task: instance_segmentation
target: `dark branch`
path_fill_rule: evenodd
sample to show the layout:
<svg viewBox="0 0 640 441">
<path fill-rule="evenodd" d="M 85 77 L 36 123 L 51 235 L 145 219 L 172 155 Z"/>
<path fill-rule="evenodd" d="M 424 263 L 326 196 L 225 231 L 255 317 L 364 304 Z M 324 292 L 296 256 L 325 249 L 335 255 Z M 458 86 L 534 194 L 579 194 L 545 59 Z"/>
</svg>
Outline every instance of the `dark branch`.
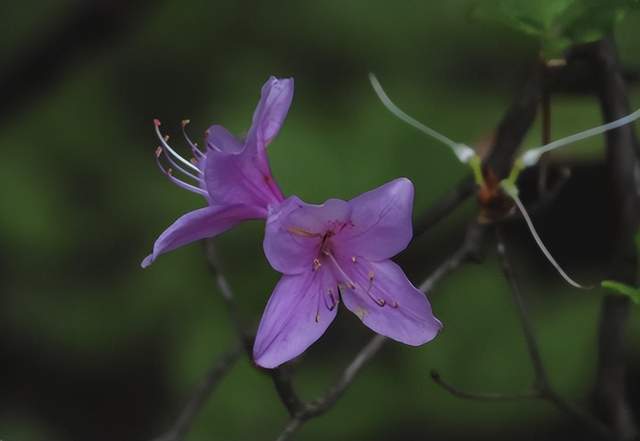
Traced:
<svg viewBox="0 0 640 441">
<path fill-rule="evenodd" d="M 611 205 L 608 211 L 613 217 L 611 225 L 613 250 L 612 267 L 610 278 L 633 286 L 638 285 L 638 258 L 633 238 L 638 230 L 640 211 L 638 179 L 640 175 L 640 147 L 632 124 L 606 133 L 606 154 Z M 609 293 L 603 300 L 600 317 L 598 370 L 595 391 L 596 404 L 605 419 L 621 440 L 635 439 L 638 435 L 638 428 L 626 396 L 626 356 L 625 335 L 630 309 L 629 298 Z M 587 59 L 587 65 L 595 76 L 595 86 L 604 120 L 608 122 L 619 118 L 631 112 L 626 87 L 619 63 L 616 47 L 612 39 L 606 39 L 596 43 L 577 48 L 576 57 Z"/>
<path fill-rule="evenodd" d="M 503 272 L 510 286 L 512 295 L 525 338 L 527 349 L 535 373 L 534 388 L 539 394 L 541 398 L 546 400 L 553 404 L 560 410 L 587 427 L 595 434 L 604 440 L 612 440 L 612 434 L 605 425 L 587 413 L 567 402 L 558 394 L 552 386 L 542 360 L 537 340 L 535 336 L 526 304 L 522 296 L 512 267 L 508 256 L 501 228 L 497 226 L 497 250 L 501 261 Z"/>
<path fill-rule="evenodd" d="M 442 220 L 447 217 L 466 200 L 473 195 L 476 185 L 471 177 L 466 177 L 459 182 L 453 189 L 448 192 L 421 215 L 419 219 L 414 226 L 414 240 L 418 237 L 432 228 Z"/>
<path fill-rule="evenodd" d="M 213 239 L 206 239 L 204 243 L 208 266 L 214 277 L 227 307 L 230 318 L 238 336 L 243 343 L 244 348 L 249 361 L 253 364 L 253 355 L 252 351 L 253 341 L 253 337 L 245 329 L 239 316 L 235 300 L 235 296 L 221 268 L 221 263 L 218 257 Z M 290 367 L 286 365 L 270 370 L 262 370 L 271 376 L 280 399 L 290 415 L 296 415 L 303 407 L 303 403 L 294 389 L 292 382 Z"/>
<path fill-rule="evenodd" d="M 289 421 L 285 428 L 278 437 L 276 441 L 286 441 L 300 428 L 305 421 L 323 414 L 334 406 L 338 400 L 355 379 L 360 370 L 373 358 L 381 348 L 387 339 L 380 335 L 376 335 L 366 344 L 344 370 L 335 384 L 328 389 L 324 396 L 304 405 L 302 409 Z"/>
<path fill-rule="evenodd" d="M 460 398 L 484 401 L 506 401 L 528 399 L 541 399 L 542 397 L 540 393 L 536 391 L 514 394 L 488 393 L 474 393 L 462 390 L 452 385 L 441 378 L 440 374 L 436 370 L 431 370 L 431 376 L 434 382 L 453 395 Z"/>
<path fill-rule="evenodd" d="M 155 441 L 182 441 L 189 431 L 195 418 L 211 395 L 221 380 L 231 369 L 242 353 L 241 347 L 236 347 L 219 358 L 209 372 L 198 386 L 171 429 L 165 434 L 153 440 Z"/>
<path fill-rule="evenodd" d="M 542 68 L 536 63 L 520 93 L 513 102 L 501 121 L 498 127 L 494 144 L 488 156 L 483 164 L 495 173 L 497 177 L 501 179 L 507 176 L 513 165 L 515 155 L 535 119 L 538 107 L 542 94 Z"/>
<path fill-rule="evenodd" d="M 460 247 L 455 252 L 436 268 L 430 276 L 422 282 L 419 288 L 423 293 L 429 293 L 435 285 L 444 277 L 459 267 L 462 263 L 471 258 L 476 258 L 483 241 L 486 225 L 474 221 L 469 224 L 466 231 L 464 240 Z"/>
<path fill-rule="evenodd" d="M 214 239 L 207 239 L 203 241 L 208 268 L 213 275 L 228 312 L 230 319 L 238 337 L 242 341 L 245 351 L 251 361 L 252 353 L 253 339 L 252 335 L 247 332 L 240 318 L 235 300 L 235 295 L 222 270 L 222 266 L 216 251 Z"/>
</svg>

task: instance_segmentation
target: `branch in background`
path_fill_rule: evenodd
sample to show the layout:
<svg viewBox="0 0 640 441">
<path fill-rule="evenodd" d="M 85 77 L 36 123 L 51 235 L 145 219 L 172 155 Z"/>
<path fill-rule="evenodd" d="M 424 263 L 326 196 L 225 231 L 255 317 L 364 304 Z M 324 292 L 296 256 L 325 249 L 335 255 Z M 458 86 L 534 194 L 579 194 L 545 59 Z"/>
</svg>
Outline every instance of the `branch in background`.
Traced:
<svg viewBox="0 0 640 441">
<path fill-rule="evenodd" d="M 553 404 L 560 410 L 587 427 L 595 434 L 605 440 L 612 439 L 612 433 L 598 420 L 567 402 L 558 394 L 552 386 L 542 360 L 537 340 L 535 336 L 526 304 L 520 292 L 519 286 L 508 256 L 503 235 L 501 229 L 497 226 L 497 250 L 501 261 L 503 272 L 509 284 L 520 322 L 535 375 L 534 388 L 539 394 L 541 398 L 546 400 Z"/>
<path fill-rule="evenodd" d="M 633 286 L 638 285 L 638 258 L 633 238 L 638 229 L 640 210 L 637 179 L 640 174 L 640 148 L 632 125 L 627 125 L 606 133 L 606 153 L 610 194 L 613 205 L 609 211 L 612 215 L 612 237 L 613 253 L 611 279 Z M 599 353 L 597 379 L 595 390 L 596 405 L 611 428 L 621 440 L 635 439 L 638 435 L 638 428 L 626 396 L 626 359 L 625 332 L 630 310 L 630 298 L 608 293 L 603 300 L 599 328 Z M 612 121 L 629 113 L 630 109 L 625 83 L 618 60 L 615 44 L 611 38 L 576 49 L 575 56 L 579 59 L 584 58 L 595 76 L 596 88 L 604 121 Z"/>
<path fill-rule="evenodd" d="M 328 389 L 326 393 L 320 398 L 307 404 L 292 418 L 278 437 L 276 441 L 287 441 L 300 428 L 305 421 L 323 414 L 334 406 L 337 401 L 352 383 L 360 371 L 373 356 L 381 349 L 387 338 L 380 335 L 375 335 L 360 351 L 345 369 L 336 383 Z"/>
<path fill-rule="evenodd" d="M 537 63 L 532 70 L 520 93 L 513 102 L 501 121 L 497 130 L 494 144 L 484 163 L 500 180 L 506 178 L 512 167 L 516 153 L 535 119 L 542 93 L 542 68 Z"/>
<path fill-rule="evenodd" d="M 414 240 L 418 237 L 432 228 L 445 218 L 449 216 L 452 212 L 473 195 L 476 186 L 472 177 L 466 177 L 459 182 L 453 189 L 448 192 L 425 211 L 422 214 L 414 226 Z"/>
<path fill-rule="evenodd" d="M 64 72 L 72 68 L 76 62 L 95 56 L 115 39 L 122 38 L 154 3 L 148 0 L 97 0 L 72 2 L 76 5 L 65 17 L 48 29 L 38 35 L 32 45 L 21 50 L 14 60 L 4 60 L 2 74 L 0 74 L 0 124 L 5 123 L 8 118 L 16 115 L 22 107 L 47 91 L 61 76 Z"/>
<path fill-rule="evenodd" d="M 215 248 L 214 239 L 210 238 L 203 241 L 206 257 L 207 265 L 215 280 L 224 302 L 230 319 L 238 337 L 243 344 L 245 351 L 251 361 L 252 355 L 253 338 L 246 330 L 240 318 L 237 308 L 233 291 L 222 270 L 222 266 Z"/>
<path fill-rule="evenodd" d="M 424 293 L 429 293 L 435 285 L 444 277 L 459 267 L 462 263 L 471 258 L 476 257 L 483 242 L 486 225 L 481 224 L 476 221 L 472 221 L 469 225 L 466 230 L 465 238 L 461 246 L 448 258 L 441 264 L 436 269 L 427 279 L 425 279 L 418 289 Z"/>
<path fill-rule="evenodd" d="M 431 375 L 434 381 L 449 393 L 459 398 L 486 401 L 497 401 L 531 399 L 541 399 L 553 404 L 558 409 L 586 427 L 594 434 L 604 440 L 613 440 L 613 435 L 604 424 L 587 413 L 566 402 L 555 390 L 552 386 L 542 360 L 538 344 L 533 329 L 529 313 L 521 293 L 512 267 L 508 257 L 503 236 L 499 225 L 496 229 L 497 237 L 497 248 L 504 274 L 510 286 L 512 295 L 525 339 L 527 348 L 534 372 L 534 382 L 532 391 L 524 393 L 510 394 L 488 393 L 471 393 L 456 387 L 444 381 L 438 372 L 432 371 Z"/>
<path fill-rule="evenodd" d="M 250 334 L 246 332 L 238 313 L 235 301 L 235 296 L 221 268 L 221 264 L 216 251 L 213 238 L 204 240 L 205 252 L 208 266 L 215 278 L 223 298 L 236 333 L 243 343 L 244 348 L 249 361 L 253 365 L 253 356 L 252 352 L 253 342 L 253 338 Z M 278 368 L 270 370 L 262 370 L 271 376 L 280 399 L 285 407 L 291 415 L 295 414 L 303 407 L 303 402 L 298 396 L 293 386 L 291 374 L 289 366 L 285 365 Z"/>
<path fill-rule="evenodd" d="M 176 421 L 173 426 L 166 434 L 154 439 L 154 441 L 182 441 L 189 431 L 196 417 L 219 383 L 226 374 L 231 370 L 242 353 L 241 347 L 236 347 L 220 357 L 193 393 L 189 401 Z"/>
<path fill-rule="evenodd" d="M 515 394 L 487 393 L 474 393 L 462 390 L 454 386 L 442 379 L 440 373 L 432 369 L 431 374 L 433 381 L 451 394 L 459 398 L 484 401 L 506 401 L 526 399 L 538 399 L 542 398 L 541 394 L 537 391 L 532 391 L 523 393 Z"/>
</svg>

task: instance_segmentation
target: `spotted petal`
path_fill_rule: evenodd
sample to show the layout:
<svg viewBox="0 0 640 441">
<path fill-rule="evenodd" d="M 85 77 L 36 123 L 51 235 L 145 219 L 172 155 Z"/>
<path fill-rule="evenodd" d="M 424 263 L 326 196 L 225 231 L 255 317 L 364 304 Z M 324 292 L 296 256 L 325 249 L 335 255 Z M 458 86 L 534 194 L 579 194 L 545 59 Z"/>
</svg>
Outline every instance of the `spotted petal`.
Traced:
<svg viewBox="0 0 640 441">
<path fill-rule="evenodd" d="M 400 267 L 392 261 L 370 262 L 360 256 L 356 262 L 345 262 L 342 267 L 356 285 L 355 289 L 348 288 L 342 289 L 342 299 L 346 307 L 357 315 L 367 327 L 380 334 L 409 345 L 416 346 L 423 344 L 433 339 L 438 333 L 442 326 L 441 322 L 433 315 L 430 305 L 425 296 L 411 284 Z"/>
<path fill-rule="evenodd" d="M 141 266 L 145 268 L 152 264 L 158 256 L 182 246 L 201 239 L 215 236 L 227 230 L 242 221 L 250 219 L 258 219 L 264 217 L 260 210 L 243 205 L 232 205 L 230 206 L 212 206 L 203 208 L 187 213 L 178 219 L 159 236 L 154 245 L 152 253 L 143 260 Z"/>
<path fill-rule="evenodd" d="M 265 232 L 264 247 L 265 255 L 274 269 L 285 274 L 297 274 L 312 269 L 314 259 L 320 255 L 320 249 L 325 232 L 333 228 L 337 228 L 349 220 L 350 208 L 346 202 L 338 199 L 331 199 L 321 205 L 308 204 L 295 197 L 290 197 L 282 204 L 277 211 L 273 211 L 268 218 Z"/>
<path fill-rule="evenodd" d="M 267 368 L 274 368 L 287 361 L 299 355 L 323 335 L 329 325 L 336 316 L 337 308 L 327 296 L 328 290 L 336 283 L 330 271 L 321 268 L 317 271 L 309 271 L 296 275 L 284 275 L 276 286 L 266 307 L 257 332 L 253 350 L 254 361 L 260 366 Z"/>
</svg>

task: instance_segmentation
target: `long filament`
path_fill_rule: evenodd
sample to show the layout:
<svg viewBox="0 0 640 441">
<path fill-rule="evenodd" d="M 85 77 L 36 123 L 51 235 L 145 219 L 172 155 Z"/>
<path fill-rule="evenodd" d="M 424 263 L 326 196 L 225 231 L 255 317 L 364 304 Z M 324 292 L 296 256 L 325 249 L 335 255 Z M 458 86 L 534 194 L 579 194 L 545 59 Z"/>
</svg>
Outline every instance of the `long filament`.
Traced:
<svg viewBox="0 0 640 441">
<path fill-rule="evenodd" d="M 540 156 L 545 153 L 556 149 L 606 132 L 610 130 L 615 129 L 630 123 L 640 118 L 640 108 L 632 113 L 611 122 L 582 131 L 554 141 L 539 147 L 526 151 L 521 158 L 526 166 L 531 166 L 537 163 Z"/>
<path fill-rule="evenodd" d="M 522 215 L 529 229 L 531 234 L 539 248 L 547 259 L 566 282 L 577 288 L 584 289 L 590 289 L 591 287 L 581 285 L 572 279 L 562 268 L 553 257 L 543 242 L 535 228 L 531 219 L 519 197 L 516 193 L 509 192 L 509 196 L 511 196 Z"/>
<path fill-rule="evenodd" d="M 458 143 L 418 121 L 406 113 L 393 103 L 385 92 L 377 78 L 373 73 L 369 73 L 369 79 L 373 88 L 381 102 L 392 114 L 401 120 L 429 136 L 448 146 L 458 158 L 461 162 L 466 163 L 471 157 L 475 156 L 474 150 L 464 144 Z"/>
</svg>

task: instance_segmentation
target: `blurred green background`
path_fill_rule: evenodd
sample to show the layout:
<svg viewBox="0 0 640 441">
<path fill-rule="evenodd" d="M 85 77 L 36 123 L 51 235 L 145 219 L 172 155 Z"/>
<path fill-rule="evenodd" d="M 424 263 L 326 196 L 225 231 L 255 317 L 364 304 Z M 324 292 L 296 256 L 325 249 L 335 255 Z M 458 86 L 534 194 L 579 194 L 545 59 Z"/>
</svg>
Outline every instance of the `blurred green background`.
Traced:
<svg viewBox="0 0 640 441">
<path fill-rule="evenodd" d="M 269 150 L 273 171 L 284 192 L 317 203 L 330 197 L 349 198 L 399 176 L 409 177 L 416 186 L 416 215 L 426 209 L 467 172 L 445 148 L 389 116 L 368 85 L 367 71 L 375 71 L 392 98 L 413 116 L 459 141 L 473 143 L 490 135 L 537 57 L 537 43 L 498 25 L 468 20 L 469 1 L 428 2 L 336 1 L 311 2 L 206 1 L 110 2 L 119 25 L 95 45 L 91 42 L 107 25 L 100 20 L 72 30 L 68 41 L 50 35 L 76 10 L 91 2 L 26 0 L 0 5 L 0 65 L 5 73 L 25 62 L 36 47 L 49 44 L 37 69 L 43 78 L 33 84 L 0 82 L 0 123 L 0 207 L 0 437 L 3 441 L 148 440 L 168 429 L 192 390 L 216 357 L 232 345 L 234 334 L 199 244 L 165 255 L 146 271 L 138 266 L 160 232 L 178 216 L 203 204 L 201 198 L 173 186 L 156 170 L 152 118 L 162 119 L 164 129 L 177 141 L 181 119 L 190 118 L 192 135 L 197 138 L 213 122 L 239 133 L 247 129 L 261 86 L 269 75 L 296 77 L 295 99 L 285 125 Z M 298 440 L 558 439 L 575 427 L 546 402 L 483 403 L 456 399 L 433 384 L 428 373 L 434 368 L 455 385 L 477 391 L 518 392 L 528 388 L 533 375 L 508 290 L 491 249 L 482 265 L 468 265 L 435 288 L 429 297 L 445 329 L 435 341 L 418 349 L 390 343 L 360 376 L 333 410 L 303 427 Z M 543 261 L 525 233 L 515 227 L 512 246 L 519 251 L 516 268 L 528 299 L 546 363 L 558 391 L 588 407 L 596 361 L 596 331 L 601 293 L 568 290 Z M 207 404 L 187 439 L 192 440 L 274 440 L 288 419 L 269 378 L 242 360 Z M 582 181 L 580 172 L 562 197 L 562 209 L 539 220 L 565 268 L 592 282 L 601 279 L 607 268 L 599 253 L 602 213 L 594 199 L 599 183 Z M 243 225 L 216 240 L 246 324 L 256 323 L 278 276 L 266 263 L 261 250 L 262 224 Z M 342 310 L 333 326 L 296 367 L 296 383 L 304 397 L 313 398 L 324 390 L 370 335 L 355 316 Z M 473 201 L 415 243 L 399 260 L 417 284 L 461 241 L 464 224 L 474 210 Z M 583 96 L 553 96 L 553 135 L 557 137 L 599 123 L 596 100 Z M 640 68 L 639 16 L 627 17 L 616 30 L 622 59 L 630 73 Z M 562 152 L 587 168 L 602 156 L 600 139 L 593 139 Z M 631 370 L 632 401 L 638 403 L 640 356 L 632 350 Z M 638 314 L 634 310 L 629 338 L 633 350 L 640 344 Z M 535 128 L 525 144 L 535 146 L 541 137 Z M 69 55 L 64 45 L 80 41 L 79 49 Z M 640 103 L 635 82 L 631 87 L 632 103 Z"/>
</svg>

